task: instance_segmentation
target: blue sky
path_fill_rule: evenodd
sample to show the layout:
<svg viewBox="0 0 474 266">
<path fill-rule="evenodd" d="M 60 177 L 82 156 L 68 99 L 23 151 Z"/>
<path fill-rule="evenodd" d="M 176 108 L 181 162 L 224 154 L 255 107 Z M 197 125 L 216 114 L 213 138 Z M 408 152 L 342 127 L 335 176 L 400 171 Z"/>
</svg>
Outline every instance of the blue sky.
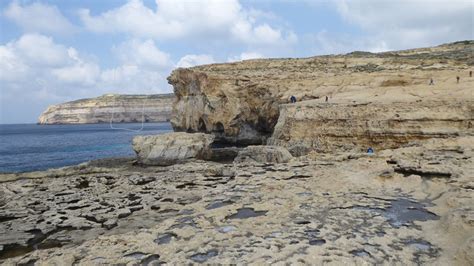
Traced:
<svg viewBox="0 0 474 266">
<path fill-rule="evenodd" d="M 0 0 L 0 75 L 1 103 L 0 123 L 34 123 L 39 115 L 48 105 L 81 98 L 93 97 L 108 93 L 141 94 L 172 92 L 172 88 L 166 83 L 166 78 L 174 68 L 217 62 L 227 62 L 266 57 L 306 57 L 315 55 L 344 53 L 359 50 L 375 52 L 429 46 L 460 40 L 473 39 L 474 2 L 467 0 L 336 0 L 332 1 L 290 0 L 155 0 L 79 0 L 59 1 Z"/>
</svg>

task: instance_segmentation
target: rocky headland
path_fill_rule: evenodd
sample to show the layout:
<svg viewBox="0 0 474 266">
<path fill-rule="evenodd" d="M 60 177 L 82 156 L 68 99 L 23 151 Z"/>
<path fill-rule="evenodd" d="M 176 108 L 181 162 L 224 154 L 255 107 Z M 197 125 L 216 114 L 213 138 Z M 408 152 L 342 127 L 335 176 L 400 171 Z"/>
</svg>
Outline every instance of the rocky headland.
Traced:
<svg viewBox="0 0 474 266">
<path fill-rule="evenodd" d="M 118 123 L 147 122 L 165 122 L 170 120 L 173 101 L 175 100 L 174 94 L 140 95 L 129 95 L 107 94 L 102 96 L 94 98 L 82 99 L 50 106 L 42 113 L 38 120 L 38 124 L 78 124 L 101 123 L 107 123 L 111 122 Z"/>
<path fill-rule="evenodd" d="M 474 64 L 473 41 L 466 41 L 427 48 L 381 53 L 354 52 L 346 55 L 322 56 L 300 59 L 259 59 L 227 64 L 215 64 L 175 70 L 168 79 L 173 86 L 177 98 L 171 121 L 174 128 L 179 131 L 213 133 L 221 142 L 240 144 L 263 144 L 267 142 L 295 149 L 300 145 L 316 150 L 364 148 L 370 144 L 378 148 L 396 147 L 414 140 L 436 137 L 446 137 L 472 133 L 474 79 L 468 75 Z M 288 104 L 291 96 L 296 96 L 297 104 Z M 435 85 L 429 85 L 432 78 Z M 457 83 L 458 75 L 461 82 Z"/>
<path fill-rule="evenodd" d="M 205 263 L 216 264 L 399 264 L 474 265 L 474 102 L 473 98 L 474 78 L 470 76 L 474 63 L 474 41 L 465 41 L 435 47 L 374 54 L 361 52 L 301 59 L 263 59 L 224 64 L 216 64 L 176 70 L 168 77 L 176 96 L 171 121 L 176 133 L 136 137 L 132 143 L 138 158 L 107 159 L 49 171 L 0 175 L 0 262 L 4 264 L 71 265 L 111 264 L 144 265 Z M 297 97 L 297 103 L 288 103 L 291 96 Z M 366 153 L 369 146 L 375 153 Z"/>
</svg>

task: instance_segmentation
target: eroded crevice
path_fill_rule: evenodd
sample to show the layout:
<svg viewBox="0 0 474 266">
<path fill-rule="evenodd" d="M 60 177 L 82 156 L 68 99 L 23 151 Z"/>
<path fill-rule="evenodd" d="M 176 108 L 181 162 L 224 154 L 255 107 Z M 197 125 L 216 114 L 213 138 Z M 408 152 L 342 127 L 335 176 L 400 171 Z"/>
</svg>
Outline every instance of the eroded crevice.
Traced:
<svg viewBox="0 0 474 266">
<path fill-rule="evenodd" d="M 393 170 L 397 173 L 401 174 L 405 177 L 408 177 L 412 175 L 417 175 L 422 177 L 423 178 L 429 178 L 427 179 L 434 178 L 451 178 L 452 174 L 450 173 L 443 172 L 429 171 L 425 171 L 411 168 L 407 168 L 397 167 Z"/>
</svg>

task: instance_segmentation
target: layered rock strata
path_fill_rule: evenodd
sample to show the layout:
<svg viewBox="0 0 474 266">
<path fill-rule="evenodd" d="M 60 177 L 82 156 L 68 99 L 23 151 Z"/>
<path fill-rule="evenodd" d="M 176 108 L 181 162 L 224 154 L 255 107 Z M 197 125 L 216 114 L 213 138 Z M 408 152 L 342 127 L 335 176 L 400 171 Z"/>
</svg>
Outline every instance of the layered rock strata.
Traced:
<svg viewBox="0 0 474 266">
<path fill-rule="evenodd" d="M 301 155 L 310 150 L 315 150 L 321 152 L 331 152 L 335 150 L 367 149 L 369 146 L 378 150 L 400 147 L 411 142 L 433 138 L 452 138 L 460 136 L 474 135 L 474 102 L 468 99 L 460 100 L 453 101 L 429 101 L 381 103 L 376 102 L 358 103 L 323 103 L 312 101 L 303 102 L 296 105 L 285 105 L 281 107 L 281 114 L 272 137 L 268 142 L 274 145 L 286 146 L 294 155 Z M 306 151 L 301 151 L 301 147 L 306 147 Z"/>
<path fill-rule="evenodd" d="M 95 98 L 83 99 L 51 106 L 40 115 L 38 122 L 40 124 L 74 124 L 97 123 L 107 123 L 111 122 L 116 123 L 142 122 L 162 122 L 169 121 L 171 114 L 172 104 L 175 98 L 173 94 L 153 95 L 124 95 L 108 94 Z"/>
<path fill-rule="evenodd" d="M 364 146 L 393 147 L 412 140 L 468 134 L 472 134 L 473 106 L 472 90 L 474 79 L 468 75 L 474 64 L 474 41 L 466 41 L 427 48 L 381 53 L 356 52 L 344 55 L 322 56 L 299 59 L 262 59 L 223 64 L 215 64 L 175 70 L 168 79 L 173 86 L 177 99 L 173 107 L 172 126 L 179 131 L 214 133 L 217 141 L 236 145 L 264 144 L 274 133 L 277 124 L 278 132 L 270 143 L 279 144 L 291 135 L 291 141 L 306 143 L 309 138 L 317 142 L 308 146 L 318 149 L 341 147 L 345 143 Z M 295 105 L 286 105 L 293 94 L 298 100 Z M 297 152 L 305 153 L 301 144 Z M 458 75 L 461 82 L 455 82 Z M 435 85 L 429 85 L 432 78 Z"/>
</svg>

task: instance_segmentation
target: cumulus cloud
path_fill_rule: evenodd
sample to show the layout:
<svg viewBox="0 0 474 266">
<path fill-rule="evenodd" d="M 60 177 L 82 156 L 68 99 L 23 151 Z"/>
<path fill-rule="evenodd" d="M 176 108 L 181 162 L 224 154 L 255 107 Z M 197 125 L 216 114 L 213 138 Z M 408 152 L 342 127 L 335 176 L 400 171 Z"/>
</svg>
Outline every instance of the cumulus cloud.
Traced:
<svg viewBox="0 0 474 266">
<path fill-rule="evenodd" d="M 474 37 L 472 32 L 474 20 L 473 14 L 474 3 L 469 0 L 436 1 L 420 0 L 380 1 L 381 0 L 341 0 L 337 2 L 337 10 L 346 21 L 360 27 L 368 33 L 370 38 L 386 43 L 388 48 L 393 49 L 408 48 L 433 45 L 447 42 L 467 39 L 471 39 Z"/>
<path fill-rule="evenodd" d="M 169 86 L 166 81 L 166 78 L 170 71 L 157 71 L 145 68 L 135 65 L 129 65 L 125 64 L 112 68 L 106 69 L 101 73 L 100 84 L 98 86 L 103 93 L 108 92 L 127 94 L 150 94 L 165 93 L 170 91 Z"/>
<path fill-rule="evenodd" d="M 237 56 L 229 57 L 227 61 L 230 62 L 241 61 L 243 60 L 256 59 L 262 58 L 265 57 L 261 54 L 257 52 L 244 52 Z"/>
<path fill-rule="evenodd" d="M 56 6 L 44 4 L 37 2 L 27 5 L 22 5 L 16 1 L 14 1 L 4 10 L 3 15 L 8 19 L 12 21 L 19 26 L 25 31 L 30 32 L 59 33 L 63 34 L 65 33 L 69 33 L 75 29 L 75 28 Z"/>
<path fill-rule="evenodd" d="M 97 79 L 100 74 L 100 67 L 96 64 L 92 62 L 88 62 L 81 59 L 76 49 L 72 48 L 68 48 L 68 57 L 73 60 L 73 64 L 66 66 L 54 69 L 52 69 L 52 74 L 60 81 L 67 83 L 79 84 L 86 85 L 90 86 L 95 84 Z"/>
<path fill-rule="evenodd" d="M 74 48 L 55 43 L 52 38 L 39 34 L 26 34 L 21 36 L 18 40 L 14 40 L 4 45 L 0 45 L 0 67 L 2 74 L 0 77 L 1 80 L 12 81 L 24 81 L 33 78 L 46 77 L 51 78 L 51 73 L 60 79 L 63 77 L 65 81 L 71 80 L 66 73 L 68 69 L 73 70 L 78 70 L 77 74 L 80 78 L 86 68 L 94 69 L 98 69 L 98 66 L 91 62 L 85 62 Z M 85 82 L 90 83 L 91 79 L 84 79 Z M 91 75 L 86 76 L 91 77 Z"/>
<path fill-rule="evenodd" d="M 113 49 L 116 56 L 122 63 L 129 64 L 133 64 L 147 67 L 158 68 L 166 68 L 172 65 L 170 55 L 162 51 L 156 46 L 154 41 L 149 39 L 144 41 L 141 41 L 137 39 L 133 39 L 122 43 L 118 46 Z"/>
<path fill-rule="evenodd" d="M 81 54 L 76 48 L 63 45 L 55 42 L 53 38 L 39 34 L 25 34 L 18 39 L 10 41 L 4 45 L 0 45 L 0 79 L 2 110 L 0 120 L 9 121 L 3 114 L 20 109 L 22 114 L 17 114 L 14 119 L 26 119 L 30 122 L 45 109 L 47 105 L 86 97 L 92 97 L 111 92 L 127 94 L 160 93 L 169 92 L 170 88 L 166 81 L 166 77 L 174 66 L 168 54 L 160 50 L 152 40 L 140 40 L 134 39 L 123 42 L 112 50 L 119 62 L 118 66 L 106 69 L 102 69 L 90 56 Z"/>
<path fill-rule="evenodd" d="M 293 43 L 297 38 L 293 32 L 270 26 L 266 23 L 257 23 L 259 13 L 254 10 L 244 10 L 237 0 L 176 1 L 172 0 L 156 0 L 156 9 L 151 9 L 144 5 L 141 0 L 130 0 L 126 4 L 95 16 L 87 9 L 80 10 L 79 15 L 86 28 L 94 32 L 125 33 L 140 37 L 164 40 L 192 37 L 208 38 L 226 40 L 234 40 L 249 44 Z"/>
<path fill-rule="evenodd" d="M 115 67 L 103 70 L 100 76 L 100 81 L 98 85 L 102 90 L 117 93 L 131 94 L 136 93 L 157 93 L 169 91 L 169 86 L 166 81 L 166 77 L 174 66 L 169 54 L 159 49 L 153 40 L 149 39 L 143 40 L 134 38 L 123 42 L 112 48 L 113 53 L 118 60 L 120 64 Z"/>
<path fill-rule="evenodd" d="M 79 98 L 90 95 L 90 88 L 96 84 L 100 70 L 99 66 L 78 53 L 76 49 L 59 44 L 50 37 L 39 34 L 25 34 L 18 39 L 0 46 L 0 86 L 3 92 L 0 94 L 2 122 L 16 122 L 23 121 L 34 122 L 35 116 L 39 115 L 48 104 Z"/>
<path fill-rule="evenodd" d="M 0 81 L 12 81 L 17 80 L 25 76 L 28 71 L 28 66 L 23 63 L 15 52 L 12 48 L 12 44 L 10 43 L 0 47 Z"/>
<path fill-rule="evenodd" d="M 52 38 L 39 34 L 27 34 L 22 36 L 18 41 L 9 43 L 8 46 L 20 56 L 22 57 L 22 59 L 30 65 L 34 65 L 42 67 L 49 67 L 60 66 L 66 64 L 70 60 L 68 52 L 65 46 L 54 43 Z"/>
<path fill-rule="evenodd" d="M 191 55 L 186 55 L 180 59 L 176 65 L 177 67 L 181 67 L 185 68 L 194 66 L 199 65 L 210 64 L 215 63 L 213 56 L 205 54 L 193 55 L 195 54 Z"/>
</svg>

